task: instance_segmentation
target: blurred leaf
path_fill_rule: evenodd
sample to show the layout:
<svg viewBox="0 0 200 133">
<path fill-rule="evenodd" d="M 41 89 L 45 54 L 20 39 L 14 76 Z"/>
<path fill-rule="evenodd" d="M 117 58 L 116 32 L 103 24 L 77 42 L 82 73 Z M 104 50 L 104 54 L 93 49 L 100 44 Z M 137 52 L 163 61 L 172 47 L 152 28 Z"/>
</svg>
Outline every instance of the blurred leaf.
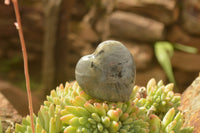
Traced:
<svg viewBox="0 0 200 133">
<path fill-rule="evenodd" d="M 1 121 L 1 117 L 0 119 L 0 133 L 3 133 L 2 125 Z"/>
<path fill-rule="evenodd" d="M 173 55 L 174 53 L 174 49 L 176 49 L 189 53 L 193 53 L 193 54 L 198 52 L 198 49 L 193 47 L 180 44 L 173 44 L 169 42 L 161 41 L 160 42 L 156 42 L 155 45 L 155 54 L 158 61 L 162 67 L 166 74 L 170 82 L 175 83 L 176 85 L 175 79 L 174 77 L 172 68 L 170 59 Z"/>
<path fill-rule="evenodd" d="M 176 48 L 177 49 L 185 52 L 194 54 L 198 52 L 198 49 L 193 47 L 180 44 L 176 44 L 178 43 L 174 44 L 174 48 Z"/>
<path fill-rule="evenodd" d="M 174 51 L 173 45 L 171 43 L 167 42 L 163 42 L 165 41 L 161 42 L 156 42 L 155 45 L 155 54 L 158 61 L 164 70 L 170 82 L 175 83 L 176 85 L 175 79 L 174 77 L 172 68 L 170 59 L 173 55 Z"/>
</svg>

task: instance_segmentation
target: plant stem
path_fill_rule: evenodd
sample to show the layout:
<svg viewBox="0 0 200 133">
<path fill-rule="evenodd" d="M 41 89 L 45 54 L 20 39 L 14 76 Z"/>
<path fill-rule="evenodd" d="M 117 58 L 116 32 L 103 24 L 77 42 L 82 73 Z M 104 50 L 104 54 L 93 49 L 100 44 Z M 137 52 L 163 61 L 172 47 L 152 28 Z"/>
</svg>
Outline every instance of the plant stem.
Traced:
<svg viewBox="0 0 200 133">
<path fill-rule="evenodd" d="M 28 70 L 28 61 L 27 56 L 26 47 L 24 39 L 23 32 L 22 28 L 20 15 L 19 12 L 18 4 L 18 0 L 12 0 L 12 2 L 14 6 L 15 13 L 17 21 L 16 27 L 18 30 L 19 35 L 21 44 L 23 57 L 24 63 L 24 69 L 26 84 L 28 98 L 29 104 L 29 109 L 31 120 L 32 133 L 35 133 L 34 123 L 33 116 L 33 112 L 32 99 L 30 87 L 29 73 Z"/>
</svg>

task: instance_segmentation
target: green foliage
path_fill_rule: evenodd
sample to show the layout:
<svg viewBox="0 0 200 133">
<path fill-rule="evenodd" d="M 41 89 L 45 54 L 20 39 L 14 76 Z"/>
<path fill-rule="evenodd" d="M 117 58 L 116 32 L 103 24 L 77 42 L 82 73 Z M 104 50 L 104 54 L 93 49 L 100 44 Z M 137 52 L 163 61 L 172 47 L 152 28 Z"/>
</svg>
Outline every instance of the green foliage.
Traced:
<svg viewBox="0 0 200 133">
<path fill-rule="evenodd" d="M 198 52 L 198 49 L 193 47 L 187 46 L 180 44 L 174 44 L 174 48 L 188 53 L 194 54 Z"/>
<path fill-rule="evenodd" d="M 199 51 L 196 48 L 184 45 L 178 44 L 173 44 L 169 42 L 162 41 L 160 42 L 156 42 L 155 45 L 155 55 L 158 61 L 165 72 L 170 82 L 174 83 L 176 84 L 172 68 L 171 62 L 170 60 L 174 53 L 174 51 L 175 49 L 190 53 L 196 53 Z"/>
<path fill-rule="evenodd" d="M 58 112 L 56 111 L 60 109 L 58 109 L 52 104 L 49 105 L 51 106 L 41 106 L 40 111 L 38 113 L 38 117 L 34 116 L 35 129 L 36 133 L 60 133 L 62 129 L 62 125 L 60 119 L 60 114 L 59 110 Z M 32 132 L 31 129 L 30 116 L 25 117 L 27 118 L 23 118 L 21 126 L 20 124 L 16 124 L 15 127 L 15 133 L 19 133 Z"/>
<path fill-rule="evenodd" d="M 39 111 L 37 116 L 34 116 L 34 120 L 36 133 L 58 133 L 62 132 L 67 133 L 182 133 L 186 132 L 188 133 L 192 133 L 193 128 L 182 128 L 183 122 L 183 114 L 176 108 L 180 103 L 180 96 L 174 94 L 172 90 L 173 86 L 172 84 L 164 85 L 161 80 L 156 84 L 156 80 L 151 79 L 147 85 L 147 87 L 140 88 L 137 86 L 134 87 L 129 102 L 113 102 L 101 101 L 93 98 L 86 94 L 79 86 L 76 82 L 72 86 L 67 82 L 64 88 L 62 84 L 54 90 L 52 90 L 50 96 L 47 96 L 47 99 L 41 107 Z M 32 133 L 31 128 L 30 117 L 28 116 L 22 120 L 22 124 L 15 124 L 15 133 Z"/>
<path fill-rule="evenodd" d="M 1 121 L 1 117 L 0 119 L 0 133 L 3 133 L 2 125 Z"/>
<path fill-rule="evenodd" d="M 177 108 L 180 104 L 180 100 L 181 98 L 179 94 L 174 94 L 173 89 L 174 85 L 175 84 L 171 83 L 167 85 L 164 85 L 162 81 L 163 80 L 159 81 L 156 85 L 156 83 L 155 79 L 151 79 L 148 83 L 146 88 L 143 89 L 147 95 L 145 98 L 141 98 L 138 103 L 139 106 L 145 106 L 148 110 L 152 111 L 162 119 L 168 110 L 173 107 L 177 110 Z"/>
<path fill-rule="evenodd" d="M 75 97 L 75 98 L 71 100 L 71 105 L 66 106 L 65 109 L 66 109 L 64 114 L 61 118 L 61 119 L 67 126 L 67 128 L 65 128 L 64 132 L 76 133 L 77 132 L 85 132 L 85 131 L 93 133 L 103 132 L 107 133 L 126 132 L 132 132 L 132 133 L 136 132 L 145 133 L 149 131 L 148 126 L 147 118 L 145 114 L 146 110 L 143 108 L 138 108 L 133 100 L 133 99 L 125 103 L 119 102 L 116 103 L 112 102 L 97 102 L 96 100 L 89 102 L 91 101 L 88 101 L 93 99 L 88 99 L 88 95 L 87 97 L 82 90 Z M 78 85 L 77 87 L 80 89 Z M 81 94 L 82 92 L 82 95 L 78 95 Z"/>
<path fill-rule="evenodd" d="M 175 79 L 174 77 L 172 68 L 170 59 L 173 55 L 174 51 L 174 49 L 171 43 L 167 42 L 157 42 L 155 45 L 155 54 L 158 61 L 166 73 L 167 76 L 170 82 L 175 83 Z"/>
<path fill-rule="evenodd" d="M 151 114 L 149 119 L 150 127 L 150 133 L 191 133 L 193 132 L 193 128 L 191 127 L 186 128 L 182 128 L 183 122 L 183 114 L 181 112 L 175 113 L 175 109 L 173 108 L 171 108 L 166 114 L 162 120 L 157 116 L 155 114 Z"/>
</svg>

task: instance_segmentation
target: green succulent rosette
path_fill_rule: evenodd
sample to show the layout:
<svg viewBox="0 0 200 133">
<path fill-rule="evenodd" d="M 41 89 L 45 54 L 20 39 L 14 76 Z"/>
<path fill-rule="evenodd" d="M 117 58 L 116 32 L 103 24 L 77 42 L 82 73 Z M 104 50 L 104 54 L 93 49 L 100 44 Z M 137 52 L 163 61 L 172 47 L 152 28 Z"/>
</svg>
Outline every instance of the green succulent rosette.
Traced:
<svg viewBox="0 0 200 133">
<path fill-rule="evenodd" d="M 173 91 L 174 84 L 172 83 L 170 83 L 166 85 L 164 85 L 162 80 L 157 83 L 155 79 L 151 79 L 147 84 L 147 87 L 145 88 L 143 87 L 139 89 L 139 93 L 141 94 L 142 92 L 144 96 L 145 93 L 145 97 L 140 99 L 138 103 L 139 106 L 144 106 L 151 112 L 153 112 L 161 118 L 165 117 L 164 116 L 170 108 L 174 107 L 177 113 L 178 109 L 176 108 L 180 105 L 180 101 L 181 97 L 180 94 L 175 94 Z"/>
<path fill-rule="evenodd" d="M 47 96 L 47 99 L 41 107 L 39 111 L 37 116 L 34 116 L 34 120 L 36 133 L 103 133 L 192 133 L 192 128 L 182 128 L 183 121 L 183 117 L 182 113 L 178 111 L 177 107 L 180 103 L 180 99 L 168 94 L 168 93 L 172 91 L 171 87 L 162 85 L 164 84 L 160 81 L 157 85 L 153 79 L 148 82 L 147 89 L 144 87 L 140 88 L 137 86 L 134 87 L 129 102 L 115 102 L 101 101 L 91 97 L 84 92 L 75 81 L 73 84 L 66 83 L 65 88 L 62 84 L 54 90 L 52 90 L 50 96 Z M 31 128 L 30 117 L 28 116 L 24 118 L 21 124 L 15 124 L 15 133 L 32 133 Z M 169 89 L 165 91 L 166 97 L 159 102 L 155 100 L 150 100 L 153 96 L 158 97 L 163 94 L 158 95 L 159 90 L 164 87 Z M 143 98 L 139 97 L 138 98 L 138 94 L 143 96 Z M 162 104 L 162 100 L 166 102 L 166 104 Z M 152 90 L 157 90 L 153 93 Z M 147 90 L 145 94 L 145 90 Z"/>
<path fill-rule="evenodd" d="M 40 111 L 38 113 L 38 117 L 34 116 L 35 130 L 36 133 L 60 133 L 62 129 L 62 123 L 60 119 L 61 115 L 60 113 L 60 109 L 59 108 L 58 110 L 54 104 L 50 104 L 50 106 L 41 106 Z M 32 133 L 30 118 L 30 116 L 25 117 L 27 118 L 23 118 L 21 126 L 20 124 L 16 124 L 15 127 L 15 133 Z"/>
<path fill-rule="evenodd" d="M 161 120 L 157 115 L 153 114 L 152 113 L 149 117 L 150 131 L 150 133 L 192 133 L 193 129 L 194 128 L 190 127 L 182 128 L 184 118 L 183 120 L 183 114 L 181 112 L 175 113 L 175 108 L 171 108 L 165 115 L 163 119 Z"/>
<path fill-rule="evenodd" d="M 71 92 L 74 94 L 67 106 L 65 106 L 65 109 L 61 111 L 62 116 L 61 119 L 63 123 L 67 125 L 64 131 L 66 133 L 85 133 L 83 132 L 92 133 L 125 133 L 130 132 L 135 133 L 139 132 L 141 133 L 145 133 L 149 131 L 148 127 L 149 127 L 147 120 L 148 119 L 145 114 L 146 114 L 146 109 L 137 107 L 135 103 L 132 99 L 125 103 L 119 102 L 111 102 L 101 101 L 94 99 L 93 99 L 81 90 L 81 89 L 76 82 L 73 87 L 73 90 L 77 90 L 76 93 Z"/>
</svg>

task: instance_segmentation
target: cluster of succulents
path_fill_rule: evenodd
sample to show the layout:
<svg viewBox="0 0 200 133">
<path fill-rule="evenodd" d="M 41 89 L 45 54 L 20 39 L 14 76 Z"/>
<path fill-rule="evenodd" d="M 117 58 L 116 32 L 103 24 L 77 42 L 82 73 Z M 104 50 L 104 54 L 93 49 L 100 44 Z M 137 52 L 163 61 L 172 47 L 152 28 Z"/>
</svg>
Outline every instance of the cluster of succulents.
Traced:
<svg viewBox="0 0 200 133">
<path fill-rule="evenodd" d="M 60 119 L 61 116 L 60 111 L 57 107 L 52 104 L 48 105 L 50 106 L 41 106 L 40 111 L 38 113 L 38 117 L 34 116 L 35 127 L 36 133 L 57 133 L 61 132 L 62 128 L 62 123 Z M 28 116 L 22 120 L 22 124 L 16 124 L 15 127 L 15 133 L 30 133 L 32 132 L 30 120 L 30 116 Z"/>
<path fill-rule="evenodd" d="M 175 108 L 176 112 L 178 111 L 177 108 L 180 104 L 180 94 L 176 93 L 173 92 L 174 85 L 173 83 L 169 83 L 169 84 L 165 86 L 161 79 L 156 85 L 156 83 L 155 79 L 151 79 L 148 83 L 146 88 L 143 87 L 139 89 L 138 93 L 142 94 L 142 96 L 139 101 L 138 104 L 140 106 L 144 106 L 150 111 L 152 111 L 161 118 L 163 118 L 167 111 L 173 107 Z"/>
<path fill-rule="evenodd" d="M 76 132 L 80 133 L 84 132 L 93 133 L 100 133 L 98 132 L 107 133 L 113 133 L 122 132 L 120 133 L 129 132 L 138 132 L 145 133 L 149 131 L 148 126 L 149 126 L 146 115 L 145 116 L 146 110 L 143 108 L 138 108 L 133 100 L 131 100 L 125 103 L 119 102 L 107 102 L 99 101 L 90 97 L 80 89 L 80 88 L 76 82 L 73 88 L 74 89 L 78 91 L 72 98 L 70 102 L 61 113 L 63 115 L 61 119 L 66 125 L 64 132 L 69 133 L 76 133 Z"/>
<path fill-rule="evenodd" d="M 153 79 L 148 82 L 147 87 L 140 87 L 136 86 L 134 87 L 129 101 L 127 102 L 114 102 L 102 101 L 94 98 L 86 94 L 79 86 L 76 82 L 72 85 L 66 82 L 65 88 L 62 84 L 54 90 L 52 90 L 50 96 L 47 96 L 47 99 L 41 107 L 39 111 L 37 116 L 34 116 L 34 120 L 36 133 L 62 133 L 60 132 L 69 133 L 192 133 L 193 129 L 192 127 L 183 128 L 182 126 L 184 121 L 183 114 L 176 108 L 180 103 L 180 96 L 175 95 L 172 90 L 173 85 L 169 84 L 165 86 L 161 81 L 156 84 L 156 81 Z M 23 119 L 21 124 L 16 124 L 14 133 L 32 133 L 31 128 L 30 117 L 28 116 Z"/>
</svg>

